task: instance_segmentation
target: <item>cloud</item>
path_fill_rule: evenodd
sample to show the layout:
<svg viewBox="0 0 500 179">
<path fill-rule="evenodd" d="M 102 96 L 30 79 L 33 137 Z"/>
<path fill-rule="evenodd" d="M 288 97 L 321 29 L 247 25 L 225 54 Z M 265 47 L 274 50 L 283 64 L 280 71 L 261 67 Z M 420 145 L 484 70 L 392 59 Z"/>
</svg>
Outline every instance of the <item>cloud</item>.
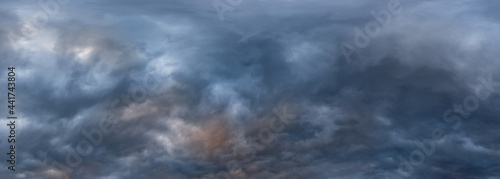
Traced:
<svg viewBox="0 0 500 179">
<path fill-rule="evenodd" d="M 427 156 L 422 164 L 415 167 L 409 178 L 492 178 L 499 175 L 499 147 L 494 137 L 498 132 L 498 88 L 494 84 L 489 98 L 479 101 L 477 109 L 467 114 L 461 113 L 457 107 L 469 96 L 477 94 L 474 88 L 485 84 L 481 80 L 492 74 L 492 82 L 500 80 L 498 72 L 498 3 L 487 1 L 401 1 L 402 12 L 393 16 L 389 24 L 348 62 L 338 45 L 343 43 L 354 44 L 357 28 L 364 29 L 366 24 L 376 20 L 371 11 L 378 12 L 387 8 L 388 2 L 375 2 L 364 0 L 330 2 L 325 0 L 299 1 L 286 0 L 264 1 L 245 1 L 224 14 L 225 20 L 220 20 L 210 1 L 151 0 L 141 1 L 90 1 L 60 3 L 58 14 L 49 17 L 46 25 L 33 37 L 24 37 L 22 30 L 36 12 L 44 10 L 38 4 L 25 1 L 0 3 L 0 38 L 0 54 L 6 58 L 0 61 L 2 67 L 15 65 L 18 73 L 18 111 L 20 118 L 17 173 L 0 168 L 0 176 L 11 178 L 209 178 L 217 175 L 235 178 L 377 178 L 388 172 L 398 174 L 401 164 L 398 155 L 407 159 L 415 149 L 420 150 L 415 140 L 431 139 L 434 129 L 441 128 L 446 132 L 445 137 L 435 144 L 435 153 Z M 443 115 L 448 109 L 463 122 L 455 131 L 449 121 L 443 120 Z M 112 131 L 104 131 L 106 119 L 112 121 Z M 9 40 L 11 32 L 22 38 L 14 41 Z M 6 68 L 1 68 L 0 74 L 6 74 Z M 285 109 L 295 114 L 290 118 Z M 20 48 L 13 51 L 12 44 Z"/>
</svg>

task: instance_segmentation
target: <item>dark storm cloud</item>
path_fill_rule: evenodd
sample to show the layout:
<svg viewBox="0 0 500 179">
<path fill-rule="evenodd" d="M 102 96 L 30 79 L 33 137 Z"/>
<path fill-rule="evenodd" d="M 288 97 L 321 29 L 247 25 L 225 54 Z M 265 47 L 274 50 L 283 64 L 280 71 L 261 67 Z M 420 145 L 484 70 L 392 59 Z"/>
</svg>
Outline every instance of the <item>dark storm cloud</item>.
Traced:
<svg viewBox="0 0 500 179">
<path fill-rule="evenodd" d="M 224 173 L 233 178 L 380 178 L 389 171 L 397 175 L 400 166 L 399 155 L 407 159 L 418 147 L 413 141 L 431 139 L 433 130 L 440 127 L 448 134 L 436 144 L 434 154 L 426 156 L 424 163 L 415 167 L 409 178 L 490 178 L 500 176 L 500 148 L 497 141 L 500 96 L 495 92 L 485 100 L 480 100 L 478 109 L 468 115 L 452 113 L 462 118 L 460 128 L 453 130 L 451 121 L 443 121 L 443 113 L 476 93 L 474 89 L 481 86 L 481 79 L 500 81 L 498 54 L 499 38 L 496 34 L 500 28 L 496 14 L 498 3 L 487 1 L 401 1 L 401 12 L 392 16 L 390 23 L 348 62 L 339 46 L 342 42 L 353 44 L 356 36 L 355 26 L 364 29 L 366 24 L 377 19 L 370 12 L 386 10 L 390 1 L 376 2 L 363 0 L 349 1 L 244 1 L 233 10 L 224 14 L 225 20 L 221 21 L 211 1 L 112 1 L 89 1 L 60 3 L 58 13 L 48 18 L 47 25 L 39 29 L 37 35 L 14 42 L 20 49 L 14 52 L 8 35 L 12 32 L 22 36 L 21 30 L 37 11 L 44 11 L 35 1 L 1 2 L 0 35 L 4 41 L 0 43 L 0 52 L 5 56 L 16 54 L 12 59 L 1 61 L 1 65 L 17 65 L 19 76 L 19 111 L 21 115 L 17 174 L 13 174 L 4 168 L 0 169 L 5 178 L 205 178 Z M 89 141 L 96 136 L 103 139 L 76 164 L 67 161 L 71 151 L 78 150 L 81 141 Z M 109 117 L 115 122 L 112 132 L 89 136 L 85 133 L 101 130 L 100 123 Z M 267 143 L 263 132 L 268 129 L 275 138 Z M 294 114 L 287 123 L 283 109 Z M 138 97 L 136 91 L 143 88 L 143 96 Z M 235 162 L 239 165 L 228 169 Z"/>
</svg>

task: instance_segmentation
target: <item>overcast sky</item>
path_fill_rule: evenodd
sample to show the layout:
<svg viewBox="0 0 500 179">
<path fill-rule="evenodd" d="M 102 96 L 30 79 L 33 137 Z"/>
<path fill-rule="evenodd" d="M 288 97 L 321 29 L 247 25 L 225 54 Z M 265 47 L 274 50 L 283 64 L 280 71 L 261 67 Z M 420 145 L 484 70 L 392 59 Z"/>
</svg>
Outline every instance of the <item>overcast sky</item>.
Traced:
<svg viewBox="0 0 500 179">
<path fill-rule="evenodd" d="M 6 88 L 7 66 L 15 66 L 17 74 L 16 103 L 17 117 L 17 156 L 15 173 L 7 169 L 7 155 L 1 154 L 0 174 L 2 178 L 50 179 L 55 178 L 94 179 L 148 178 L 169 179 L 249 178 L 256 179 L 321 179 L 422 178 L 491 179 L 500 177 L 500 15 L 500 1 L 482 0 L 385 0 L 381 1 L 361 0 L 128 0 L 1 0 L 0 5 L 0 89 Z M 0 152 L 7 153 L 7 120 L 2 120 L 0 132 Z M 2 89 L 0 114 L 6 118 L 6 92 Z"/>
</svg>

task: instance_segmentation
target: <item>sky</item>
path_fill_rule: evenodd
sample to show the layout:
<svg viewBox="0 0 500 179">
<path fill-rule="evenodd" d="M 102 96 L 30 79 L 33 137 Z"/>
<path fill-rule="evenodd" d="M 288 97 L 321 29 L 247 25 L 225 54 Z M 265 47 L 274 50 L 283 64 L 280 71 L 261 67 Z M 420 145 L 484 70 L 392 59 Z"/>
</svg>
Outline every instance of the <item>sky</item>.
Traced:
<svg viewBox="0 0 500 179">
<path fill-rule="evenodd" d="M 414 178 L 492 179 L 500 177 L 500 50 L 500 1 L 482 0 L 328 0 L 78 0 L 1 0 L 0 5 L 0 64 L 1 106 L 0 149 L 0 178 L 39 179 L 224 179 L 385 179 Z M 7 75 L 9 66 L 16 67 L 16 162 L 15 171 L 9 170 L 7 137 L 9 133 L 7 115 Z"/>
</svg>

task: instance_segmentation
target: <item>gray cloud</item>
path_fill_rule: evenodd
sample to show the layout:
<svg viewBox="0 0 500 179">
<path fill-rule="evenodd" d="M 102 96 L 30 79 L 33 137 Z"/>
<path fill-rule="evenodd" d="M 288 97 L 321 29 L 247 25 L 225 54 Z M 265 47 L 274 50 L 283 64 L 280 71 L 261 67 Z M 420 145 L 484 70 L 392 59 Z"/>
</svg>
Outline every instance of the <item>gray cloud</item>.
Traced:
<svg viewBox="0 0 500 179">
<path fill-rule="evenodd" d="M 500 97 L 493 86 L 491 95 L 478 103 L 478 108 L 467 114 L 452 111 L 451 115 L 461 119 L 461 125 L 454 131 L 452 122 L 443 119 L 443 113 L 464 102 L 467 97 L 477 95 L 475 90 L 491 73 L 493 82 L 500 81 L 498 54 L 499 39 L 498 2 L 485 1 L 401 1 L 402 12 L 392 16 L 389 24 L 348 62 L 339 47 L 342 42 L 354 45 L 355 28 L 364 29 L 366 24 L 376 20 L 370 13 L 387 9 L 388 2 L 311 0 L 306 2 L 286 0 L 266 1 L 246 1 L 224 14 L 225 20 L 220 20 L 210 1 L 96 1 L 91 0 L 60 3 L 58 14 L 49 17 L 46 25 L 37 29 L 37 35 L 24 39 L 22 31 L 36 12 L 44 10 L 34 1 L 0 2 L 0 35 L 4 41 L 0 42 L 1 66 L 15 65 L 18 73 L 18 113 L 21 118 L 18 141 L 18 164 L 15 173 L 0 167 L 0 176 L 8 178 L 209 178 L 225 172 L 232 178 L 311 178 L 315 179 L 342 178 L 382 178 L 388 171 L 397 175 L 401 165 L 398 155 L 408 159 L 412 152 L 420 149 L 413 141 L 433 138 L 433 130 L 440 127 L 447 134 L 435 143 L 435 150 L 406 178 L 494 178 L 500 176 L 500 147 L 497 140 Z M 92 151 L 82 157 L 82 140 L 92 145 Z M 9 36 L 12 32 L 23 38 L 14 41 L 19 48 L 14 51 Z M 109 133 L 103 131 L 103 122 L 107 119 L 114 122 Z M 71 158 L 73 150 L 81 159 Z M 6 68 L 1 68 L 0 74 L 6 74 Z M 275 137 L 266 143 L 267 135 Z M 2 150 L 7 148 L 4 143 L 0 143 Z"/>
</svg>

